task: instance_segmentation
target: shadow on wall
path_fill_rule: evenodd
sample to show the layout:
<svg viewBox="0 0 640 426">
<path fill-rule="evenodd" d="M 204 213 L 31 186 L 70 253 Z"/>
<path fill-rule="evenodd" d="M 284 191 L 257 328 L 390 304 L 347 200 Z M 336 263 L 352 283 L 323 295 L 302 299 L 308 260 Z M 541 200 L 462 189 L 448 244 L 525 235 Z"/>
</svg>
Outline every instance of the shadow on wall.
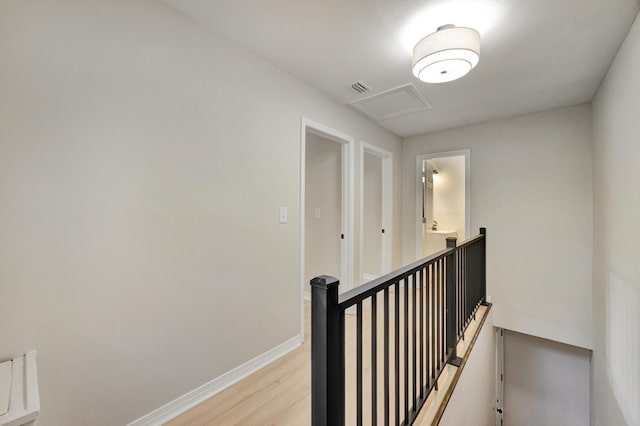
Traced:
<svg viewBox="0 0 640 426">
<path fill-rule="evenodd" d="M 614 274 L 610 271 L 605 285 L 606 295 L 605 325 L 606 329 L 606 351 L 605 355 L 608 379 L 620 409 L 628 425 L 640 425 L 640 333 L 638 329 L 640 322 L 640 291 Z"/>
</svg>

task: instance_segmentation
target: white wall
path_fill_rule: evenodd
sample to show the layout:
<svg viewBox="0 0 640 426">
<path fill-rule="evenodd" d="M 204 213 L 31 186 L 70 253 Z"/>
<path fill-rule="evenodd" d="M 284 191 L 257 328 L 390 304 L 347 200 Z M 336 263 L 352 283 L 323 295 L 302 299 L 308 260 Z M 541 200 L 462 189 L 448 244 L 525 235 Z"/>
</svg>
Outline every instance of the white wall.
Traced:
<svg viewBox="0 0 640 426">
<path fill-rule="evenodd" d="M 480 332 L 441 419 L 439 426 L 488 426 L 495 425 L 495 398 L 496 378 L 495 335 L 493 324 L 493 309 L 491 309 Z"/>
<path fill-rule="evenodd" d="M 306 138 L 305 195 L 305 283 L 309 292 L 309 283 L 312 278 L 321 275 L 330 275 L 342 280 L 341 259 L 342 203 L 342 147 L 340 143 L 307 132 Z M 319 217 L 316 217 L 316 209 L 319 209 Z"/>
<path fill-rule="evenodd" d="M 362 273 L 367 275 L 380 276 L 382 268 L 382 188 L 382 158 L 365 152 L 364 156 L 363 193 L 363 210 L 362 214 L 363 226 L 363 269 Z"/>
<path fill-rule="evenodd" d="M 465 240 L 465 156 L 453 156 L 428 160 L 434 165 L 436 170 L 438 170 L 438 174 L 433 176 L 433 215 L 438 224 L 438 229 L 447 231 L 451 230 L 457 232 L 459 241 Z"/>
<path fill-rule="evenodd" d="M 403 145 L 403 252 L 405 263 L 415 258 L 415 167 L 417 155 L 470 148 L 471 206 L 471 235 L 477 234 L 479 226 L 487 226 L 487 293 L 493 297 L 495 326 L 501 327 L 586 348 L 592 348 L 591 301 L 592 233 L 591 112 L 589 104 L 479 124 L 405 139 Z"/>
<path fill-rule="evenodd" d="M 394 152 L 399 173 L 400 139 L 277 68 L 156 1 L 3 0 L 0 9 L 0 359 L 34 348 L 38 350 L 42 415 L 38 425 L 114 425 L 129 422 L 299 334 L 300 116 L 304 116 Z M 394 229 L 400 234 L 400 186 L 397 178 Z M 278 206 L 289 206 L 289 224 L 278 225 Z M 396 244 L 394 258 L 397 266 L 399 248 Z"/>
<path fill-rule="evenodd" d="M 504 330 L 504 424 L 511 426 L 548 425 L 581 426 L 589 425 L 590 375 L 590 351 L 556 342 L 506 330 Z"/>
<path fill-rule="evenodd" d="M 640 425 L 640 269 L 638 243 L 640 236 L 640 145 L 638 138 L 640 123 L 638 116 L 640 109 L 640 80 L 637 73 L 640 68 L 640 22 L 637 18 L 601 86 L 593 103 L 594 129 L 594 285 L 593 297 L 594 323 L 594 349 L 592 365 L 592 425 Z"/>
</svg>

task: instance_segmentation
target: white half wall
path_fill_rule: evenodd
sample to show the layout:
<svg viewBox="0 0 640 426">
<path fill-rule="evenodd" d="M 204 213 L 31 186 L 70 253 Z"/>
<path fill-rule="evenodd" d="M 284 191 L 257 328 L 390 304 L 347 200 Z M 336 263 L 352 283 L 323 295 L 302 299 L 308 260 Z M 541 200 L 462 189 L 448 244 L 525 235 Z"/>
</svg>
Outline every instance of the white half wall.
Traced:
<svg viewBox="0 0 640 426">
<path fill-rule="evenodd" d="M 587 348 L 592 348 L 592 208 L 591 109 L 589 105 L 580 105 L 408 138 L 403 141 L 403 251 L 405 264 L 415 259 L 415 232 L 416 156 L 469 148 L 471 160 L 470 172 L 471 235 L 476 235 L 480 226 L 487 227 L 487 294 L 493 298 L 495 326 Z"/>
<path fill-rule="evenodd" d="M 488 314 L 458 381 L 440 421 L 439 426 L 488 426 L 495 425 L 495 394 L 496 380 L 495 331 L 493 325 L 493 308 Z"/>
<path fill-rule="evenodd" d="M 589 425 L 590 377 L 590 351 L 556 342 L 506 330 L 504 334 L 504 424 L 511 426 L 548 425 L 581 426 Z"/>
<path fill-rule="evenodd" d="M 364 117 L 158 1 L 94 0 L 5 0 L 0 3 L 0 355 L 0 360 L 37 348 L 42 413 L 37 425 L 123 425 L 292 339 L 300 333 L 300 129 L 303 116 L 393 152 L 400 172 L 400 139 Z M 400 178 L 396 179 L 394 228 L 400 236 Z M 278 224 L 279 206 L 289 206 L 288 224 Z M 395 245 L 395 262 L 399 263 L 400 246 Z"/>
<path fill-rule="evenodd" d="M 593 101 L 594 135 L 594 288 L 593 294 L 594 326 L 594 350 L 592 364 L 592 411 L 591 424 L 596 426 L 617 425 L 640 425 L 640 270 L 638 242 L 640 238 L 640 124 L 639 116 L 640 106 L 640 21 L 637 17 Z"/>
</svg>

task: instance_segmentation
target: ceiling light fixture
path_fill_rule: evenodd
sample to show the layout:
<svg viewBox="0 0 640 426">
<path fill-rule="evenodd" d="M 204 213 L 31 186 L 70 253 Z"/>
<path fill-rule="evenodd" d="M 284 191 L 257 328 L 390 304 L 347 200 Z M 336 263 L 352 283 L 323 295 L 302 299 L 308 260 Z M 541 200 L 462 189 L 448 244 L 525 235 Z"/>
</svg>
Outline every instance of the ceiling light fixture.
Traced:
<svg viewBox="0 0 640 426">
<path fill-rule="evenodd" d="M 439 27 L 437 31 L 425 37 L 416 44 L 413 51 L 412 69 L 414 76 L 427 83 L 442 83 L 451 81 L 461 78 L 477 65 L 479 61 L 480 45 L 480 34 L 472 28 L 456 27 L 450 24 Z"/>
</svg>

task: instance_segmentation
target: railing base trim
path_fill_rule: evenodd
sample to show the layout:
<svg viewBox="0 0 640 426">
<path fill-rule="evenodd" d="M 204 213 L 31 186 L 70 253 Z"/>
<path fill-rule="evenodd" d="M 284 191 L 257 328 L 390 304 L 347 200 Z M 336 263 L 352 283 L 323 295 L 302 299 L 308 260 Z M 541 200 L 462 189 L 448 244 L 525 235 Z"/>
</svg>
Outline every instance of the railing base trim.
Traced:
<svg viewBox="0 0 640 426">
<path fill-rule="evenodd" d="M 456 367 L 460 367 L 461 364 L 463 359 L 460 357 L 456 357 L 449 360 L 448 363 Z"/>
</svg>

